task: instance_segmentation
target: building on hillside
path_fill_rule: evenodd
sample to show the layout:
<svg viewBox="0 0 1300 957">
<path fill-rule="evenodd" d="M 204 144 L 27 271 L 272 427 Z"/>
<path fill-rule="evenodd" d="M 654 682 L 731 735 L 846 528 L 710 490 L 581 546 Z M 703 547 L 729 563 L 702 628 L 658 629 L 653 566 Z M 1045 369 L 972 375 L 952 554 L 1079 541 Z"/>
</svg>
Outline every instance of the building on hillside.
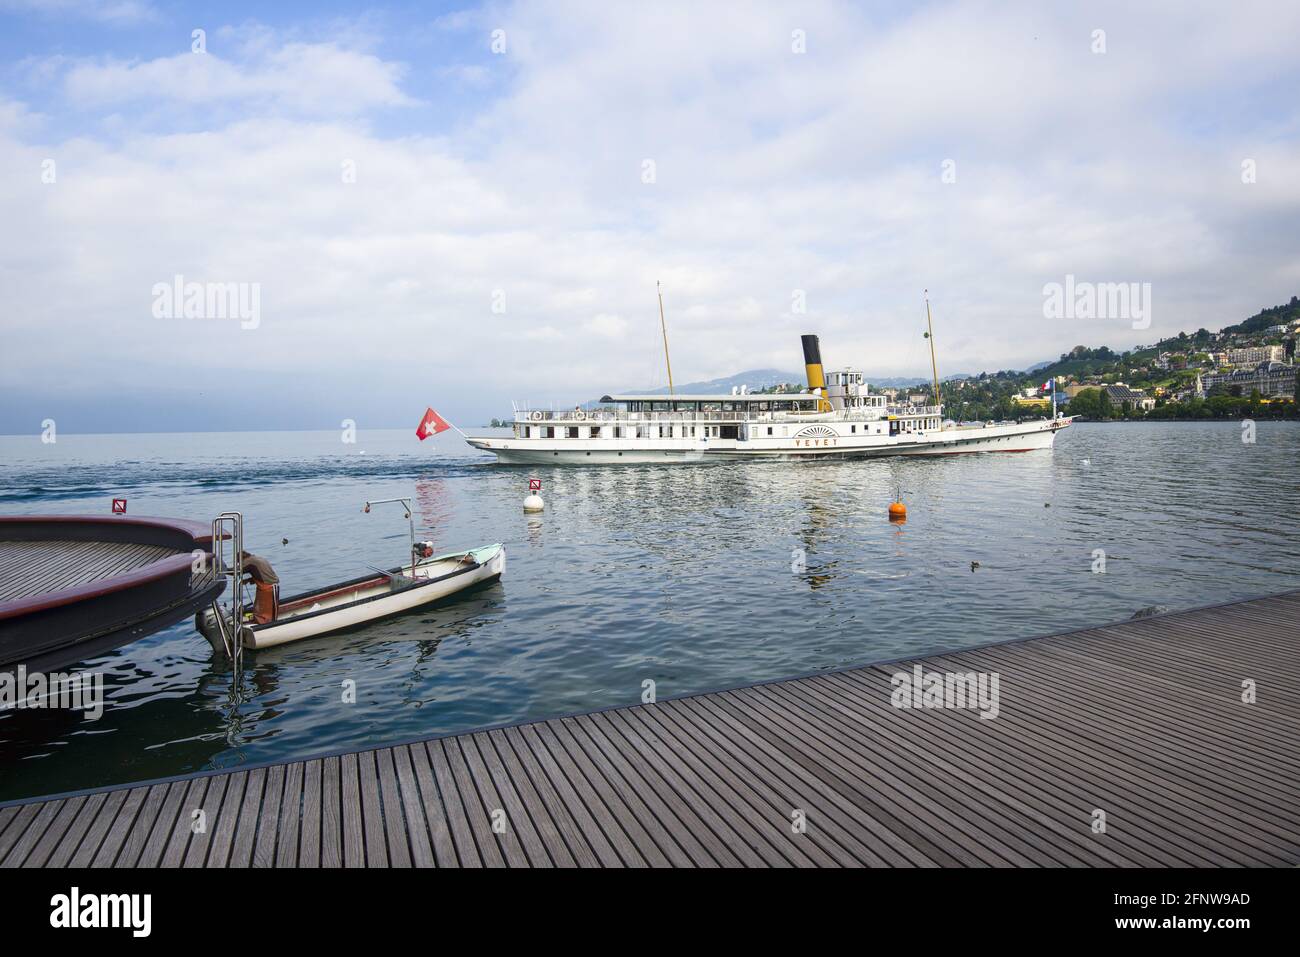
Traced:
<svg viewBox="0 0 1300 957">
<path fill-rule="evenodd" d="M 1086 389 L 1097 389 L 1100 387 L 1096 384 L 1078 383 L 1072 383 L 1064 387 L 1063 391 L 1067 398 L 1073 398 Z"/>
<path fill-rule="evenodd" d="M 1155 399 L 1146 395 L 1142 390 L 1134 390 L 1122 382 L 1101 387 L 1113 407 L 1119 407 L 1126 402 L 1133 408 L 1148 411 L 1155 407 Z"/>
<path fill-rule="evenodd" d="M 1043 395 L 1036 395 L 1033 397 L 1029 397 L 1022 395 L 1017 395 L 1013 397 L 1013 402 L 1019 406 L 1030 407 L 1038 409 L 1050 409 L 1051 405 L 1051 395 L 1050 393 Z"/>
<path fill-rule="evenodd" d="M 1284 347 L 1279 345 L 1272 346 L 1252 346 L 1241 348 L 1229 349 L 1227 355 L 1229 364 L 1239 369 L 1257 367 L 1260 363 L 1273 362 L 1280 362 L 1285 358 Z"/>
<path fill-rule="evenodd" d="M 1276 361 L 1259 362 L 1253 369 L 1240 369 L 1225 373 L 1211 373 L 1200 377 L 1199 396 L 1230 394 L 1248 397 L 1257 391 L 1264 398 L 1276 396 L 1287 397 L 1295 395 L 1297 366 Z"/>
</svg>

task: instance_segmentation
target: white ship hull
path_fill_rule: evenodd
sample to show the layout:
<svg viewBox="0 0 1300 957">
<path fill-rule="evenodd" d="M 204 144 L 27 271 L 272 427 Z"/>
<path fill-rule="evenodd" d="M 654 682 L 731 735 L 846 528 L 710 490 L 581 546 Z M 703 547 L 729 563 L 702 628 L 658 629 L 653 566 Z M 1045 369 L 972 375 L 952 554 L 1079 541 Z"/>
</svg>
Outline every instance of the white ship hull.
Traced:
<svg viewBox="0 0 1300 957">
<path fill-rule="evenodd" d="M 851 433 L 849 423 L 822 421 L 815 426 L 816 436 L 790 436 L 725 439 L 535 439 L 504 437 L 468 437 L 469 445 L 494 454 L 502 465 L 685 464 L 764 459 L 836 459 L 904 455 L 940 455 L 997 452 L 1026 452 L 1052 448 L 1056 433 L 1071 423 L 1069 417 L 1050 420 L 943 429 L 894 435 L 866 435 Z"/>
</svg>

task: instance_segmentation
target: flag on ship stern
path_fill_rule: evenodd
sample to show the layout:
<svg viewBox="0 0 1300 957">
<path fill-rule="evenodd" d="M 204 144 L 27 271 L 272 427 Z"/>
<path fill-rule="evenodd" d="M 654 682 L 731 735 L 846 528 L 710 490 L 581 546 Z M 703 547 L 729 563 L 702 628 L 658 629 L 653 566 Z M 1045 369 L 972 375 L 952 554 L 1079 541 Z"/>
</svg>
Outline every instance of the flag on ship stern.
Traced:
<svg viewBox="0 0 1300 957">
<path fill-rule="evenodd" d="M 444 419 L 434 410 L 430 407 L 426 411 L 416 431 L 417 437 L 422 441 L 431 435 L 435 435 L 452 428 L 451 424 Z"/>
</svg>

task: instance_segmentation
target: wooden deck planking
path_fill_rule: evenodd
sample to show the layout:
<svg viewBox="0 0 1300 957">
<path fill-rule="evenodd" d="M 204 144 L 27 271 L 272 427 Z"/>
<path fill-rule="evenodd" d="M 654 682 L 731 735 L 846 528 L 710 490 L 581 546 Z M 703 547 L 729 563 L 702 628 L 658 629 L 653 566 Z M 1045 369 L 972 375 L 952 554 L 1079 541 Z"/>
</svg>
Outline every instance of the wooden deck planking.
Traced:
<svg viewBox="0 0 1300 957">
<path fill-rule="evenodd" d="M 1297 592 L 1035 639 L 951 651 L 903 661 L 339 755 L 50 798 L 0 808 L 0 866 L 370 866 L 1216 866 L 1295 866 L 1300 864 L 1300 596 Z M 890 678 L 915 666 L 934 672 L 997 672 L 1000 714 L 985 721 L 973 710 L 894 708 Z M 43 567 L 48 578 L 69 570 L 52 554 Z M 1256 702 L 1240 701 L 1245 678 L 1256 682 Z M 1092 833 L 1092 815 L 1105 811 L 1106 833 Z M 193 826 L 201 807 L 205 828 Z"/>
<path fill-rule="evenodd" d="M 226 794 L 230 779 L 228 775 L 219 775 L 209 778 L 209 785 L 204 793 L 202 802 L 198 809 L 203 812 L 202 817 L 203 825 L 201 829 L 192 831 L 180 866 L 189 867 L 204 867 L 207 861 L 217 820 Z"/>
<path fill-rule="evenodd" d="M 20 599 L 44 594 L 111 577 L 140 568 L 177 553 L 176 548 L 128 543 L 81 541 L 24 541 L 0 540 L 0 600 Z"/>
<path fill-rule="evenodd" d="M 1067 739 L 1056 738 L 1042 726 L 1032 727 L 1027 724 L 994 724 L 988 730 L 988 737 L 972 741 L 973 753 L 980 758 L 1019 769 L 1025 774 L 1043 781 L 1072 806 L 1120 808 L 1141 834 L 1157 845 L 1169 846 L 1169 852 L 1181 852 L 1183 866 L 1225 862 L 1205 855 L 1201 846 L 1183 836 L 1184 830 L 1198 833 L 1223 827 L 1221 818 L 1203 812 L 1203 806 L 1193 802 L 1184 802 L 1175 793 L 1182 790 L 1174 782 L 1147 774 L 1142 766 L 1127 760 L 1121 755 L 1084 750 Z M 1234 843 L 1242 834 L 1225 828 L 1217 837 L 1227 857 L 1235 857 Z M 1076 768 L 1087 772 L 1087 777 L 1073 777 L 1069 772 Z"/>
<path fill-rule="evenodd" d="M 262 866 L 274 866 L 278 868 L 293 867 L 298 863 L 300 835 L 300 820 L 303 802 L 303 779 L 305 767 L 301 762 L 288 765 L 286 769 L 283 784 L 283 795 L 278 833 L 279 835 L 273 858 Z"/>
<path fill-rule="evenodd" d="M 1241 786 L 1234 780 L 1224 782 L 1224 788 L 1246 797 L 1252 793 L 1245 784 L 1277 797 L 1279 811 L 1300 821 L 1300 810 L 1287 804 L 1290 795 L 1294 795 L 1297 777 L 1276 774 L 1277 765 L 1295 768 L 1285 754 L 1254 751 L 1249 743 L 1236 734 L 1222 735 L 1216 726 L 1204 724 L 1201 713 L 1187 714 L 1181 722 L 1143 703 L 1127 700 L 1132 696 L 1115 692 L 1103 684 L 1093 684 L 1089 678 L 1081 676 L 1076 679 L 1079 689 L 1079 703 L 1088 705 L 1065 713 L 1050 705 L 1038 713 L 1044 722 L 1084 724 L 1119 747 L 1124 747 L 1118 739 L 1126 735 L 1133 737 L 1132 747 L 1168 764 L 1175 773 L 1187 773 L 1186 762 L 1217 768 L 1245 778 Z M 1030 685 L 1050 679 L 1050 672 L 1032 661 L 1021 664 Z M 970 667 L 988 666 L 990 659 L 979 653 L 954 658 Z M 1236 750 L 1236 761 L 1225 761 L 1219 748 L 1204 748 L 1205 739 L 1198 734 L 1214 739 L 1215 744 Z M 1136 729 L 1147 732 L 1146 736 L 1131 736 Z M 1092 714 L 1104 714 L 1104 720 L 1093 720 Z M 1289 724 L 1294 734 L 1295 724 L 1293 720 Z M 1203 701 L 1199 707 L 1209 709 Z"/>
</svg>

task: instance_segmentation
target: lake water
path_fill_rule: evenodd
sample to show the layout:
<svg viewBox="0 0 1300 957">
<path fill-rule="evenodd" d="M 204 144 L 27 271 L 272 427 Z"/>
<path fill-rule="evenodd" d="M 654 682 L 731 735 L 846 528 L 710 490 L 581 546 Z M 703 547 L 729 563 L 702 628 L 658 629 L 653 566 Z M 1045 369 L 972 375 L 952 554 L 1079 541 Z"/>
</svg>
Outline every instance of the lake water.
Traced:
<svg viewBox="0 0 1300 957">
<path fill-rule="evenodd" d="M 207 520 L 222 510 L 243 512 L 247 548 L 272 560 L 286 595 L 403 561 L 408 532 L 400 506 L 361 512 L 364 499 L 413 497 L 418 534 L 446 550 L 502 541 L 509 556 L 504 581 L 450 605 L 344 634 L 247 654 L 239 688 L 221 657 L 185 622 L 79 667 L 104 673 L 108 707 L 98 722 L 67 713 L 23 711 L 0 714 L 0 799 L 276 760 L 639 701 L 644 679 L 668 696 L 1128 618 L 1144 606 L 1187 607 L 1300 587 L 1300 423 L 1260 423 L 1254 445 L 1242 443 L 1239 423 L 1079 424 L 1062 433 L 1053 452 L 824 463 L 772 463 L 519 470 L 497 466 L 447 433 L 421 445 L 409 430 L 360 433 L 351 445 L 336 432 L 94 436 L 0 437 L 0 512 L 108 513 L 111 497 L 128 497 L 130 513 Z M 545 515 L 525 516 L 520 508 L 530 474 L 544 480 Z M 889 524 L 884 511 L 899 486 L 910 509 L 906 525 Z M 342 702 L 345 679 L 356 681 L 357 703 Z M 1096 549 L 1105 551 L 1105 573 L 1093 572 Z"/>
</svg>

